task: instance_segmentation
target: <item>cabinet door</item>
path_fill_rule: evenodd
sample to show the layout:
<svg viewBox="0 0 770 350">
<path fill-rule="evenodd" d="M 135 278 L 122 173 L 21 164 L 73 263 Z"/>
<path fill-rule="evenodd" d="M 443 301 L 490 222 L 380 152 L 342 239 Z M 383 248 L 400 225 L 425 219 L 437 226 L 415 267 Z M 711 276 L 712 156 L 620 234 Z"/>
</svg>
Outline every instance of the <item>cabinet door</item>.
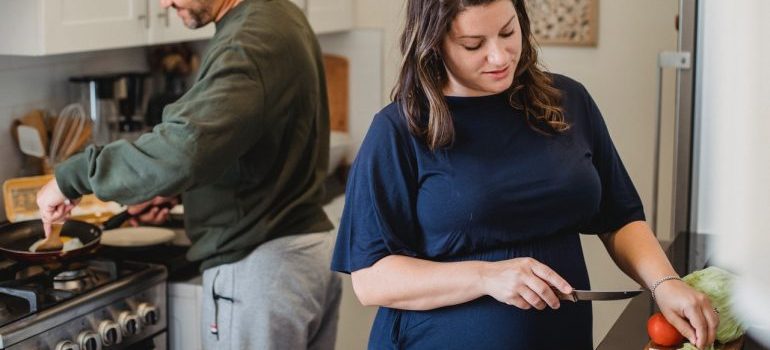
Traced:
<svg viewBox="0 0 770 350">
<path fill-rule="evenodd" d="M 148 44 L 157 44 L 207 39 L 213 37 L 215 30 L 215 24 L 211 23 L 202 28 L 192 29 L 185 27 L 183 22 L 178 16 L 175 9 L 171 8 L 163 9 L 160 5 L 160 0 L 145 0 L 149 2 L 151 18 L 151 25 Z"/>
<path fill-rule="evenodd" d="M 39 0 L 43 14 L 43 43 L 40 54 L 53 54 L 114 48 L 145 45 L 149 26 L 147 0 Z"/>
<path fill-rule="evenodd" d="M 288 0 L 291 2 L 295 4 L 301 9 L 304 11 L 302 12 L 306 12 L 307 0 Z"/>
<path fill-rule="evenodd" d="M 353 11 L 352 0 L 306 0 L 306 14 L 312 27 L 317 34 L 327 33 L 348 30 L 353 28 Z"/>
</svg>

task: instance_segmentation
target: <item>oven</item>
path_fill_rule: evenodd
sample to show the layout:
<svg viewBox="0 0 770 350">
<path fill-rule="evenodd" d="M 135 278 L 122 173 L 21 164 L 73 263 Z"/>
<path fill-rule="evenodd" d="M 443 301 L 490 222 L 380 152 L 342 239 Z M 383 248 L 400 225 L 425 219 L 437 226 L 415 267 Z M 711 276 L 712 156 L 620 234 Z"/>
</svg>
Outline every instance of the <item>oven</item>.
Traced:
<svg viewBox="0 0 770 350">
<path fill-rule="evenodd" d="M 0 349 L 98 350 L 103 349 L 167 349 L 167 270 L 163 265 L 96 258 L 79 261 L 42 265 L 33 265 L 9 261 L 0 261 Z"/>
</svg>

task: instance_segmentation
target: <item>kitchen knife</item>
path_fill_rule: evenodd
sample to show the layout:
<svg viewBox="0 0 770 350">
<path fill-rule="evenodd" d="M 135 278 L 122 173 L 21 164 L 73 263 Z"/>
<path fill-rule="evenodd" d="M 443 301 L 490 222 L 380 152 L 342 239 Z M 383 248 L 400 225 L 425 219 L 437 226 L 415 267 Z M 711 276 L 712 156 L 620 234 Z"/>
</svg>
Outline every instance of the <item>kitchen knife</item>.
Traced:
<svg viewBox="0 0 770 350">
<path fill-rule="evenodd" d="M 582 290 L 573 290 L 573 292 L 569 294 L 562 293 L 554 288 L 554 292 L 560 300 L 566 300 L 574 302 L 581 301 L 608 300 L 618 300 L 631 298 L 640 294 L 643 290 L 604 291 Z"/>
</svg>

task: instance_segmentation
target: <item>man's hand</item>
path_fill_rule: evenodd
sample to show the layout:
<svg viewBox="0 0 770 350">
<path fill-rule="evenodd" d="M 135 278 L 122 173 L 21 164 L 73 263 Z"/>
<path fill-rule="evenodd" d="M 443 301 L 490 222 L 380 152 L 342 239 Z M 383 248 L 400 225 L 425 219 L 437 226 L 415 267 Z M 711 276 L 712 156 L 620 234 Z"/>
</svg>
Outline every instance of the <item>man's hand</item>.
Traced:
<svg viewBox="0 0 770 350">
<path fill-rule="evenodd" d="M 144 212 L 143 214 L 136 216 L 129 220 L 129 223 L 133 226 L 138 226 L 141 224 L 156 225 L 160 225 L 166 222 L 169 217 L 170 208 L 177 204 L 179 202 L 177 197 L 162 197 L 158 196 L 151 200 L 143 203 L 129 206 L 128 209 L 129 214 L 134 215 Z"/>
<path fill-rule="evenodd" d="M 70 200 L 64 196 L 54 178 L 41 188 L 37 194 L 37 203 L 44 228 L 46 236 L 47 237 L 51 231 L 51 227 L 52 223 L 57 223 L 66 220 L 70 215 L 70 213 L 80 200 L 79 198 L 75 200 Z"/>
</svg>

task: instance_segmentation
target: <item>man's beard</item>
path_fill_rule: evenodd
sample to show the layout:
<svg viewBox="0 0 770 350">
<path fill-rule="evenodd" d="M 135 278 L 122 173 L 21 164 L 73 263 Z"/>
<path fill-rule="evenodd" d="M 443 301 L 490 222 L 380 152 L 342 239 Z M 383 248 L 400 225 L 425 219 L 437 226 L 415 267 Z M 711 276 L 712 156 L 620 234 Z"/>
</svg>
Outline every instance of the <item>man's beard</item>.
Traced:
<svg viewBox="0 0 770 350">
<path fill-rule="evenodd" d="M 213 13 L 213 0 L 195 0 L 191 6 L 186 9 L 187 15 L 186 19 L 183 21 L 185 26 L 191 29 L 196 29 L 205 26 L 214 20 L 212 13 Z"/>
<path fill-rule="evenodd" d="M 189 15 L 188 20 L 184 21 L 185 26 L 191 29 L 196 29 L 202 27 L 211 22 L 211 16 L 206 10 L 200 9 L 202 10 L 188 10 Z"/>
</svg>

